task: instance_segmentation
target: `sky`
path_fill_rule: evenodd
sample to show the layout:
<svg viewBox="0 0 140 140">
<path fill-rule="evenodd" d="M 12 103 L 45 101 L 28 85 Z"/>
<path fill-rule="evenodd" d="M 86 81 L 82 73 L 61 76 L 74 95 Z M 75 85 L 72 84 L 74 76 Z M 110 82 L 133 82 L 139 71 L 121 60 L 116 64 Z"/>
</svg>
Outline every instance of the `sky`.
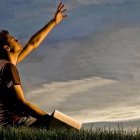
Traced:
<svg viewBox="0 0 140 140">
<path fill-rule="evenodd" d="M 138 0 L 70 0 L 72 1 L 64 0 L 63 1 L 67 9 L 68 18 L 64 20 L 58 25 L 53 30 L 42 43 L 39 48 L 35 50 L 17 66 L 19 70 L 25 95 L 29 100 L 50 113 L 55 109 L 67 114 L 72 117 L 82 122 L 114 121 L 133 120 L 139 120 L 140 116 L 139 108 L 140 108 L 140 60 L 140 38 L 140 1 Z M 56 8 L 60 1 L 36 0 L 0 0 L 0 12 L 2 13 L 0 17 L 0 29 L 6 29 L 13 35 L 20 40 L 23 45 L 25 45 L 29 38 L 37 31 L 51 20 L 54 16 Z"/>
</svg>

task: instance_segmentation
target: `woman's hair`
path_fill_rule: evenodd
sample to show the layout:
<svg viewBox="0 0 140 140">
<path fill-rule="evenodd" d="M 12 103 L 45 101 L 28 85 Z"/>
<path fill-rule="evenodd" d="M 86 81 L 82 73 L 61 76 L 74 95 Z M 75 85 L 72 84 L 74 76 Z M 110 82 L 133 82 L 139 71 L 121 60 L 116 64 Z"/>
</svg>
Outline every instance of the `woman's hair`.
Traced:
<svg viewBox="0 0 140 140">
<path fill-rule="evenodd" d="M 9 45 L 8 41 L 7 41 L 9 33 L 7 30 L 0 30 L 0 59 L 1 59 L 7 58 L 7 54 L 6 51 L 3 46 L 5 45 Z"/>
</svg>

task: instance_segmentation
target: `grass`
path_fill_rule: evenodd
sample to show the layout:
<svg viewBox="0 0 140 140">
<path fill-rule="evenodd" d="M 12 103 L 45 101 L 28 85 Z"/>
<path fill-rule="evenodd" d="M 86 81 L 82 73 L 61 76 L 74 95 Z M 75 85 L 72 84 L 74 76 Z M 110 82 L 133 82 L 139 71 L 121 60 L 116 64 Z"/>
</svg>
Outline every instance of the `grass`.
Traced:
<svg viewBox="0 0 140 140">
<path fill-rule="evenodd" d="M 140 131 L 139 129 L 135 131 L 130 130 L 128 131 L 124 131 L 123 129 L 113 130 L 100 129 L 92 130 L 83 130 L 79 131 L 71 129 L 52 129 L 46 130 L 48 129 L 26 128 L 28 127 L 14 128 L 15 127 L 4 128 L 0 127 L 0 140 L 140 140 Z"/>
</svg>

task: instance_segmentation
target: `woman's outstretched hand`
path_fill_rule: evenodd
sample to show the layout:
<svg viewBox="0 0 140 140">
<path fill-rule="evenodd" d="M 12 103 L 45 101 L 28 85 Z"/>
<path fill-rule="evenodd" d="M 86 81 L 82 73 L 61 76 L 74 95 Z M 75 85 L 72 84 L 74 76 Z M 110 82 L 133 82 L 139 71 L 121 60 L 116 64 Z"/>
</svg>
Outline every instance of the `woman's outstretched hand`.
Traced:
<svg viewBox="0 0 140 140">
<path fill-rule="evenodd" d="M 66 18 L 68 16 L 64 13 L 67 11 L 63 3 L 62 2 L 58 5 L 57 10 L 55 14 L 54 20 L 56 24 L 60 23 L 62 19 Z"/>
</svg>

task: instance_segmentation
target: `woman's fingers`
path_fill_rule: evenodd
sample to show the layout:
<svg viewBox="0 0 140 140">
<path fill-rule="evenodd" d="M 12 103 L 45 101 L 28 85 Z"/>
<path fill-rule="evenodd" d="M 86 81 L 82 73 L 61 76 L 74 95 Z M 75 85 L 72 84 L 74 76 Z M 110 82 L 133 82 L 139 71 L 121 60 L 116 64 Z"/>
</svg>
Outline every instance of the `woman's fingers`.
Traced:
<svg viewBox="0 0 140 140">
<path fill-rule="evenodd" d="M 62 10 L 64 6 L 64 4 L 61 4 L 60 7 L 59 11 L 60 10 Z"/>
<path fill-rule="evenodd" d="M 64 6 L 65 5 L 61 2 L 58 6 L 57 11 L 61 11 Z"/>
<path fill-rule="evenodd" d="M 64 14 L 67 10 L 68 9 L 64 9 L 64 4 L 61 2 L 58 6 L 56 13 L 56 17 L 60 12 L 62 18 L 66 18 L 67 16 L 68 15 Z"/>
<path fill-rule="evenodd" d="M 68 16 L 66 15 L 64 15 L 61 17 L 65 18 Z"/>
<path fill-rule="evenodd" d="M 63 13 L 67 11 L 67 9 L 64 9 L 64 10 L 60 12 Z"/>
<path fill-rule="evenodd" d="M 59 11 L 62 4 L 62 1 L 58 6 L 57 11 Z"/>
</svg>

